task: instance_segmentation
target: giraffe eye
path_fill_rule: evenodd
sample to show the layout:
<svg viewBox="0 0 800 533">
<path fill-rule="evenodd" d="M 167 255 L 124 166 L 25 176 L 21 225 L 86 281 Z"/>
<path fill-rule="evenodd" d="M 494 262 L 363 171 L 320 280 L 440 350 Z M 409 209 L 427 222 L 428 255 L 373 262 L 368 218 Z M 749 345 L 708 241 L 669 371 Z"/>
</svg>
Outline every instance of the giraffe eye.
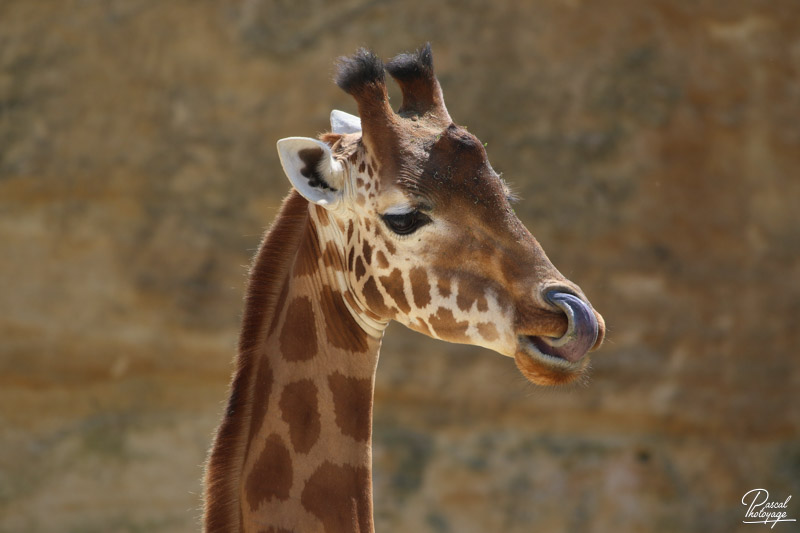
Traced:
<svg viewBox="0 0 800 533">
<path fill-rule="evenodd" d="M 410 234 L 431 221 L 429 217 L 419 211 L 416 210 L 405 213 L 393 214 L 386 214 L 382 215 L 382 219 L 393 232 L 399 235 L 406 235 Z"/>
</svg>

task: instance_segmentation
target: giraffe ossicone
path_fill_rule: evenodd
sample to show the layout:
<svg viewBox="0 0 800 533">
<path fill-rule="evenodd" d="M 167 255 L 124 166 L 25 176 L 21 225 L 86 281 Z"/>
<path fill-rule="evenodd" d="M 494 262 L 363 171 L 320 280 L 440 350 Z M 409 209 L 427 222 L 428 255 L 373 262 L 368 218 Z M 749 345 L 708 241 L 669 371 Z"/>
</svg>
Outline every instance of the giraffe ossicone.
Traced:
<svg viewBox="0 0 800 533">
<path fill-rule="evenodd" d="M 251 267 L 238 356 L 227 409 L 210 454 L 206 472 L 205 531 L 336 532 L 372 532 L 371 451 L 372 397 L 379 349 L 386 326 L 392 320 L 439 340 L 483 346 L 514 359 L 521 373 L 531 382 L 546 385 L 570 382 L 586 372 L 589 351 L 602 344 L 605 324 L 578 286 L 561 275 L 511 209 L 509 189 L 489 163 L 482 142 L 450 119 L 434 68 L 429 44 L 412 54 L 401 54 L 385 64 L 366 49 L 339 61 L 336 83 L 356 100 L 359 117 L 336 110 L 331 113 L 331 132 L 316 138 L 291 137 L 277 142 L 281 164 L 292 186 Z M 404 99 L 397 112 L 388 104 L 385 71 L 399 84 Z"/>
<path fill-rule="evenodd" d="M 361 122 L 360 118 L 340 110 L 332 110 L 330 115 L 331 131 L 337 134 L 360 133 L 362 130 Z"/>
</svg>

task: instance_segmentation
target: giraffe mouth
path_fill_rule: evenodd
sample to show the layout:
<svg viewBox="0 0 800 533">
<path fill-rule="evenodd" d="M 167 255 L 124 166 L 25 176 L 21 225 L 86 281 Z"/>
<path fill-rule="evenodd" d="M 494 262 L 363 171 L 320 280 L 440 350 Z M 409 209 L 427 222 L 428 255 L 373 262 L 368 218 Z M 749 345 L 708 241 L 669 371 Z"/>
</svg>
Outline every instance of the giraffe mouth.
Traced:
<svg viewBox="0 0 800 533">
<path fill-rule="evenodd" d="M 520 346 L 524 352 L 540 360 L 543 360 L 548 363 L 555 363 L 562 367 L 564 364 L 571 365 L 578 363 L 582 358 L 582 356 L 575 358 L 573 351 L 561 349 L 550 344 L 560 339 L 551 337 L 522 335 L 519 339 Z"/>
<path fill-rule="evenodd" d="M 563 311 L 568 320 L 567 331 L 559 338 L 543 336 L 520 335 L 519 340 L 520 347 L 528 354 L 546 362 L 567 363 L 571 365 L 577 365 L 595 344 L 599 333 L 599 325 L 594 313 L 589 304 L 569 292 L 550 291 L 546 296 L 548 301 Z"/>
</svg>

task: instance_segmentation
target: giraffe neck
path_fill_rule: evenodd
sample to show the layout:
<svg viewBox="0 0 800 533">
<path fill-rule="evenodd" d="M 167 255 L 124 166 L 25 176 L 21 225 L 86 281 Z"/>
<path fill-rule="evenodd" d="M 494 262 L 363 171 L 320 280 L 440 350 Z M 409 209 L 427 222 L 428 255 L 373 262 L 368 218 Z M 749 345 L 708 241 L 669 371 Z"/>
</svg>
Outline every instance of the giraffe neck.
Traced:
<svg viewBox="0 0 800 533">
<path fill-rule="evenodd" d="M 336 225 L 321 223 L 317 212 L 301 199 L 289 197 L 273 228 L 279 229 L 287 217 L 294 218 L 293 244 L 283 249 L 283 265 L 275 265 L 266 247 L 276 248 L 267 236 L 252 271 L 239 355 L 239 368 L 232 387 L 229 409 L 211 455 L 210 470 L 214 469 L 214 455 L 223 453 L 238 456 L 227 465 L 227 482 L 218 485 L 218 494 L 211 494 L 214 485 L 209 484 L 209 501 L 227 501 L 218 528 L 207 511 L 206 526 L 208 531 L 284 531 L 372 532 L 371 455 L 371 432 L 373 387 L 382 330 L 366 332 L 361 325 L 372 322 L 352 309 L 358 305 L 348 296 L 341 253 L 327 244 L 336 237 Z M 227 442 L 222 442 L 226 422 L 240 417 Z M 259 272 L 284 266 L 282 273 L 272 271 L 271 280 L 259 280 Z M 287 210 L 291 204 L 299 206 L 297 216 Z M 261 308 L 253 301 L 261 296 Z M 264 299 L 271 308 L 264 312 Z"/>
</svg>

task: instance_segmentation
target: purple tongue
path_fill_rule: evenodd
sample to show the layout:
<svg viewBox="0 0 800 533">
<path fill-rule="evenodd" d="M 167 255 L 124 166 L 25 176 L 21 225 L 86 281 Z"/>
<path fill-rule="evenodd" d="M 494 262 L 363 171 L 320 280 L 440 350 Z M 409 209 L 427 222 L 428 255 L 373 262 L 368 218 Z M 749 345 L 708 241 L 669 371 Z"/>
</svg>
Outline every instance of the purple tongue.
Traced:
<svg viewBox="0 0 800 533">
<path fill-rule="evenodd" d="M 532 339 L 537 348 L 544 353 L 552 356 L 559 357 L 571 362 L 577 362 L 583 358 L 596 341 L 598 333 L 598 324 L 594 313 L 589 305 L 577 297 L 569 293 L 554 291 L 550 291 L 546 296 L 549 301 L 558 307 L 568 316 L 568 329 L 561 338 L 541 337 L 533 337 Z"/>
</svg>

